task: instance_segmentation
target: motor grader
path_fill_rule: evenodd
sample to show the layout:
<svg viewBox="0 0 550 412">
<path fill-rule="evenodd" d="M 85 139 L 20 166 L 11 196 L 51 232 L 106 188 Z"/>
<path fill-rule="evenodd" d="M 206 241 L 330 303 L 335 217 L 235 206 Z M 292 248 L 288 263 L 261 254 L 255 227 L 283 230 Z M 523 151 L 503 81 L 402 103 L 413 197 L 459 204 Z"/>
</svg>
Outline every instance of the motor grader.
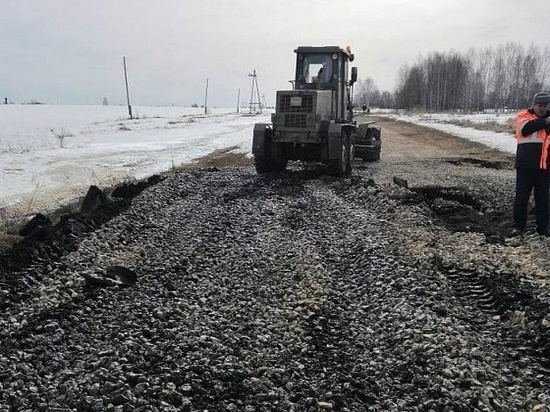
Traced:
<svg viewBox="0 0 550 412">
<path fill-rule="evenodd" d="M 353 84 L 357 81 L 357 67 L 348 67 L 354 59 L 350 47 L 326 46 L 317 47 L 303 46 L 295 49 L 296 57 L 296 67 L 292 90 L 277 91 L 275 111 L 271 116 L 272 123 L 259 123 L 254 126 L 252 150 L 257 174 L 285 171 L 288 160 L 298 160 L 324 163 L 327 167 L 329 174 L 336 176 L 346 176 L 351 173 L 354 157 L 358 156 L 366 160 L 378 160 L 380 152 L 380 131 L 369 124 L 357 125 L 353 118 L 352 101 Z"/>
</svg>

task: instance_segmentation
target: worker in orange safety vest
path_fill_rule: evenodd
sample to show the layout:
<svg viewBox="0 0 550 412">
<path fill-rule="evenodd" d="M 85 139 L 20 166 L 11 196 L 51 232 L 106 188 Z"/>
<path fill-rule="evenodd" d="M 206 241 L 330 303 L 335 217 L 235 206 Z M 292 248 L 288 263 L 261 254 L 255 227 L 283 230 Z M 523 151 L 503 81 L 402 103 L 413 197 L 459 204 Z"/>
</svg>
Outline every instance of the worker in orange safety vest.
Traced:
<svg viewBox="0 0 550 412">
<path fill-rule="evenodd" d="M 550 165 L 549 147 L 550 143 L 550 93 L 539 92 L 534 96 L 532 106 L 528 109 L 520 111 L 517 115 L 515 124 L 516 132 L 517 148 L 515 160 L 516 176 L 516 186 L 513 216 L 515 229 L 513 235 L 521 235 L 525 231 L 527 223 L 529 198 L 533 190 L 534 195 L 536 218 L 536 230 L 540 235 L 548 236 L 549 213 Z"/>
</svg>

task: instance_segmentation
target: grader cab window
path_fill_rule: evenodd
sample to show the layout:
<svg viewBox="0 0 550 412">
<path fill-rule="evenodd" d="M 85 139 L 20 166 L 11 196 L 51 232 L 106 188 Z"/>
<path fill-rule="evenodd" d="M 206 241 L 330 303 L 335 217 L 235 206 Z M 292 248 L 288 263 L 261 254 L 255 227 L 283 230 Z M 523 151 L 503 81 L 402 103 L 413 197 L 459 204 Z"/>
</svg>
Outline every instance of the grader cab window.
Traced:
<svg viewBox="0 0 550 412">
<path fill-rule="evenodd" d="M 313 54 L 309 55 L 304 55 L 303 57 L 302 72 L 298 79 L 300 83 L 302 83 L 314 85 L 319 83 L 324 84 L 329 83 L 334 79 L 336 72 L 335 68 L 336 67 L 336 61 L 332 55 L 318 54 Z"/>
</svg>

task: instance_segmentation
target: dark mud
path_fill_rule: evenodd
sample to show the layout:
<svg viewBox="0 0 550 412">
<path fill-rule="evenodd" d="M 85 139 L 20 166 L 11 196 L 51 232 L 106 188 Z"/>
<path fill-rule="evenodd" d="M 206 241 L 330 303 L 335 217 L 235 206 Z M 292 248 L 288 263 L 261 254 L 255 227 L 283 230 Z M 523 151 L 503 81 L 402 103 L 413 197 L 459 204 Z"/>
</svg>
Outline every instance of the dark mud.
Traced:
<svg viewBox="0 0 550 412">
<path fill-rule="evenodd" d="M 411 189 L 413 194 L 405 200 L 409 204 L 426 204 L 432 211 L 439 224 L 454 232 L 473 232 L 484 233 L 491 242 L 500 242 L 511 233 L 513 228 L 509 218 L 510 213 L 508 209 L 495 209 L 494 205 L 481 198 L 462 187 L 451 187 L 432 186 L 428 187 L 416 187 Z"/>
<path fill-rule="evenodd" d="M 457 166 L 466 165 L 473 165 L 478 166 L 483 168 L 496 169 L 498 170 L 502 169 L 506 169 L 510 167 L 510 160 L 492 160 L 477 158 L 462 157 L 458 159 L 451 159 L 445 160 L 449 163 Z"/>
</svg>

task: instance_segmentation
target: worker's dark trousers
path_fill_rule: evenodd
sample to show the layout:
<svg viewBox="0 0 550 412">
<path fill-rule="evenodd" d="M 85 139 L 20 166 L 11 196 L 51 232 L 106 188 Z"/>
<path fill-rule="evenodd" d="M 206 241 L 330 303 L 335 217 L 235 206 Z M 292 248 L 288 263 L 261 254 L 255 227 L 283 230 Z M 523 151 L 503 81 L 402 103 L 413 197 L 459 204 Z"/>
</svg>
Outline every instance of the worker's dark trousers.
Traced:
<svg viewBox="0 0 550 412">
<path fill-rule="evenodd" d="M 549 212 L 550 171 L 537 169 L 516 169 L 516 190 L 513 215 L 514 222 L 516 229 L 524 230 L 526 226 L 528 213 L 528 203 L 532 190 L 534 193 L 537 231 L 544 232 L 548 231 Z"/>
</svg>

